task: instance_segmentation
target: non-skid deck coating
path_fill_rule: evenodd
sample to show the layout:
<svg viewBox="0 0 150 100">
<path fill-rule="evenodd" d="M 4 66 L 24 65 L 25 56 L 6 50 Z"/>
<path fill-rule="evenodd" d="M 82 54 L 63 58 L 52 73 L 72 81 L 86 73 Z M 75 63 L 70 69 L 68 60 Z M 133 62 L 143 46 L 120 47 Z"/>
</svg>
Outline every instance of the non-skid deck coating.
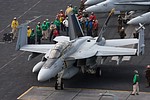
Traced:
<svg viewBox="0 0 150 100">
<path fill-rule="evenodd" d="M 66 88 L 63 90 L 55 90 L 54 87 L 41 87 L 33 86 L 25 92 L 20 96 L 16 99 L 21 100 L 150 100 L 150 93 L 148 92 L 140 92 L 140 94 L 134 96 L 129 94 L 131 94 L 131 91 L 122 91 L 108 90 L 92 89 L 78 89 L 70 88 Z"/>
</svg>

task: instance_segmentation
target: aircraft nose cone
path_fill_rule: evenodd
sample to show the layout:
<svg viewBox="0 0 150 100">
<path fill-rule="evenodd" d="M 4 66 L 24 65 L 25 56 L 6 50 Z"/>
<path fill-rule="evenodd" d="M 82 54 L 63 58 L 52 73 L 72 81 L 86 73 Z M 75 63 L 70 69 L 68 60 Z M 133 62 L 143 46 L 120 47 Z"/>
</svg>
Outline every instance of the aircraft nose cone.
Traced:
<svg viewBox="0 0 150 100">
<path fill-rule="evenodd" d="M 54 76 L 53 75 L 53 74 L 51 70 L 49 69 L 42 68 L 39 72 L 38 77 L 38 81 L 43 82 L 41 81 L 46 81 Z"/>
<path fill-rule="evenodd" d="M 39 71 L 42 67 L 44 63 L 45 62 L 40 62 L 38 63 L 33 67 L 32 72 L 34 73 Z"/>
<path fill-rule="evenodd" d="M 102 12 L 103 9 L 100 8 L 102 8 L 101 5 L 94 5 L 89 7 L 88 7 L 83 11 L 90 12 Z"/>
<path fill-rule="evenodd" d="M 131 20 L 126 23 L 128 24 L 137 24 L 137 20 L 133 19 L 131 19 Z"/>
<path fill-rule="evenodd" d="M 146 21 L 143 17 L 139 16 L 140 17 L 136 17 L 127 22 L 127 24 L 132 24 L 133 25 L 141 23 L 145 23 Z"/>
<path fill-rule="evenodd" d="M 88 0 L 83 4 L 86 5 L 93 5 L 98 3 L 102 1 L 103 0 Z"/>
<path fill-rule="evenodd" d="M 88 0 L 84 3 L 84 5 L 88 5 Z"/>
<path fill-rule="evenodd" d="M 83 10 L 83 12 L 88 12 L 85 10 L 87 9 Z"/>
<path fill-rule="evenodd" d="M 85 12 L 93 12 L 93 8 L 94 10 L 93 6 L 91 6 L 82 11 Z"/>
<path fill-rule="evenodd" d="M 86 5 L 92 5 L 94 3 L 92 1 L 88 0 L 83 4 Z"/>
</svg>

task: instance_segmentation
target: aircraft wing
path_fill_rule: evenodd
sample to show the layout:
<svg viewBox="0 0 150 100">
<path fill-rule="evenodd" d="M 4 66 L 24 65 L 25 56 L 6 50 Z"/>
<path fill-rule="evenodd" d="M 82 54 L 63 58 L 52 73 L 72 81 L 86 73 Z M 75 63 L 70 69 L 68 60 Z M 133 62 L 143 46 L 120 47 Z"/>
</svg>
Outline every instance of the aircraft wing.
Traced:
<svg viewBox="0 0 150 100">
<path fill-rule="evenodd" d="M 26 45 L 20 48 L 20 50 L 25 51 L 31 52 L 42 53 L 46 54 L 46 51 L 47 53 L 50 49 L 54 48 L 55 44 L 47 44 L 37 45 L 33 44 L 35 45 Z"/>
<path fill-rule="evenodd" d="M 138 43 L 140 41 L 137 39 L 113 39 L 111 40 L 106 40 L 105 46 L 123 46 L 127 45 L 134 44 Z"/>
<path fill-rule="evenodd" d="M 80 48 L 81 49 L 76 50 L 76 52 L 69 56 L 68 59 L 81 59 L 88 58 L 94 56 L 120 56 L 118 55 L 125 56 L 136 55 L 137 51 L 137 49 L 128 48 L 118 47 L 106 46 L 102 46 L 95 44 L 94 43 L 92 47 L 92 41 L 91 44 L 86 44 Z"/>
<path fill-rule="evenodd" d="M 37 45 L 35 44 L 33 45 L 26 45 L 20 48 L 20 50 L 24 51 L 33 52 L 40 53 L 44 53 L 44 54 L 48 52 L 50 49 L 54 48 L 55 44 L 41 44 Z M 54 41 L 60 42 L 65 41 L 70 41 L 69 37 L 65 36 L 56 36 L 58 37 L 54 38 Z"/>
<path fill-rule="evenodd" d="M 115 3 L 115 5 L 132 5 L 145 6 L 150 6 L 150 2 L 122 2 L 120 3 Z"/>
</svg>

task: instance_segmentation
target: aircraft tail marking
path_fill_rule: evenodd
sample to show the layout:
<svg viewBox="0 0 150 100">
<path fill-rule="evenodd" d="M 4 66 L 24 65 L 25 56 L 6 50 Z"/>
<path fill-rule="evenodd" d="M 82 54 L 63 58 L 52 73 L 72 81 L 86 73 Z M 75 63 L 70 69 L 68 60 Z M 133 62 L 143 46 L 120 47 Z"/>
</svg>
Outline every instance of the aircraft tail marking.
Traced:
<svg viewBox="0 0 150 100">
<path fill-rule="evenodd" d="M 70 13 L 69 15 L 68 13 L 68 18 L 69 28 L 69 32 L 70 40 L 72 40 L 79 37 L 83 37 L 84 36 L 83 31 L 77 18 L 75 15 L 75 14 Z"/>
</svg>

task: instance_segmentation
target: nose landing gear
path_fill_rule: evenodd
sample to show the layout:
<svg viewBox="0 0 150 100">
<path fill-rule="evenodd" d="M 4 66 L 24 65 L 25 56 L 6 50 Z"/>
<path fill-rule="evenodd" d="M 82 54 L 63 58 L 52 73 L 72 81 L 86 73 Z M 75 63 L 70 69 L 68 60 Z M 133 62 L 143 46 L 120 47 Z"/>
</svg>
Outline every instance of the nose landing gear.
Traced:
<svg viewBox="0 0 150 100">
<path fill-rule="evenodd" d="M 58 73 L 57 78 L 57 80 L 55 84 L 55 89 L 58 90 L 63 90 L 64 88 L 64 83 L 62 81 L 62 77 L 64 73 L 64 70 L 62 70 L 62 71 Z"/>
</svg>

